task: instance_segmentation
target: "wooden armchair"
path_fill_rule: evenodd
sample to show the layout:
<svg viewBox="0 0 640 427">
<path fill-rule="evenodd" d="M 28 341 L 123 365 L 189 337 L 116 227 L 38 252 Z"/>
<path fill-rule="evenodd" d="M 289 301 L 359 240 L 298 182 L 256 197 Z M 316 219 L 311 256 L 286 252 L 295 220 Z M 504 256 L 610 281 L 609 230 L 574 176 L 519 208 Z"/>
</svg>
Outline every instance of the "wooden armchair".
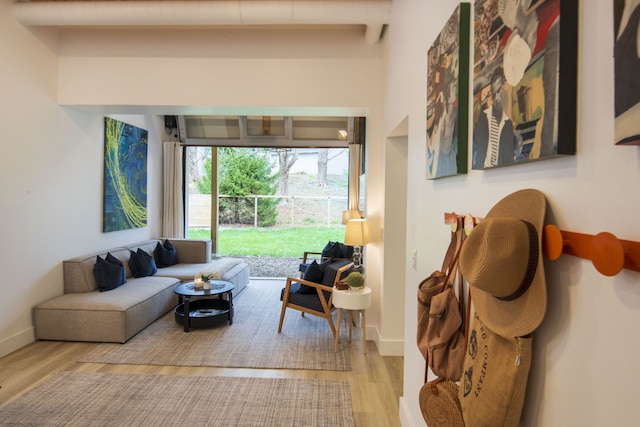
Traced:
<svg viewBox="0 0 640 427">
<path fill-rule="evenodd" d="M 302 312 L 302 317 L 306 313 L 325 318 L 328 322 L 335 340 L 336 330 L 332 317 L 332 311 L 335 309 L 332 304 L 332 291 L 336 283 L 345 277 L 349 268 L 353 264 L 348 260 L 338 260 L 327 265 L 325 269 L 321 283 L 301 278 L 287 277 L 286 284 L 281 293 L 282 306 L 278 330 L 279 334 L 282 329 L 285 313 L 287 308 L 297 310 Z"/>
</svg>

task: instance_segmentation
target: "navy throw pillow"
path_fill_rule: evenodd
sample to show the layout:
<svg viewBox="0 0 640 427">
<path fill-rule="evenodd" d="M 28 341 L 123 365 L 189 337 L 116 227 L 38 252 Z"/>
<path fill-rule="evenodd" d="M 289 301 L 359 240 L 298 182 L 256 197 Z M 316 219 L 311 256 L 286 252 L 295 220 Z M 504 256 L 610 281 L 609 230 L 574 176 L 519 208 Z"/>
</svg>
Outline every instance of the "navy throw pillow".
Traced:
<svg viewBox="0 0 640 427">
<path fill-rule="evenodd" d="M 106 259 L 103 259 L 99 256 L 96 257 L 96 262 L 93 267 L 93 271 L 97 284 L 98 290 L 102 292 L 114 289 L 126 283 L 124 267 L 120 261 L 120 265 L 110 262 Z M 115 257 L 111 256 L 114 259 L 119 262 Z M 110 254 L 106 255 L 108 259 Z"/>
<path fill-rule="evenodd" d="M 169 240 L 165 240 L 164 244 L 157 243 L 154 253 L 155 257 L 156 265 L 159 268 L 167 267 L 178 263 L 178 259 L 176 250 Z"/>
<path fill-rule="evenodd" d="M 304 280 L 308 280 L 312 282 L 322 284 L 324 277 L 326 268 L 333 262 L 332 259 L 326 261 L 319 264 L 314 260 L 309 266 L 306 271 L 303 277 Z M 303 294 L 317 294 L 316 288 L 307 285 L 301 284 L 299 292 Z"/>
<path fill-rule="evenodd" d="M 310 263 L 302 278 L 311 282 L 317 283 L 321 283 L 324 276 L 324 272 L 316 261 L 314 259 L 311 264 Z M 316 293 L 316 289 L 310 286 L 302 284 L 300 288 L 299 292 L 303 294 L 312 294 Z"/>
<path fill-rule="evenodd" d="M 133 273 L 136 278 L 151 276 L 157 272 L 157 267 L 151 255 L 150 255 L 142 249 L 138 248 L 137 252 L 131 251 L 130 252 L 131 257 L 129 261 L 129 265 Z"/>
<path fill-rule="evenodd" d="M 342 250 L 339 242 L 332 242 L 330 240 L 322 251 L 322 256 L 323 258 L 327 257 L 332 258 L 341 258 L 342 256 Z"/>
<path fill-rule="evenodd" d="M 340 242 L 341 257 L 350 259 L 353 257 L 354 247 L 349 245 L 345 245 L 341 243 Z"/>
<path fill-rule="evenodd" d="M 313 282 L 317 283 L 321 283 L 324 276 L 324 272 L 319 265 L 314 259 L 307 269 L 303 277 L 303 279 Z"/>
<path fill-rule="evenodd" d="M 105 258 L 106 261 L 110 263 L 120 267 L 121 273 L 121 284 L 127 283 L 126 282 L 126 272 L 123 263 L 109 252 L 108 252 L 106 257 Z"/>
</svg>

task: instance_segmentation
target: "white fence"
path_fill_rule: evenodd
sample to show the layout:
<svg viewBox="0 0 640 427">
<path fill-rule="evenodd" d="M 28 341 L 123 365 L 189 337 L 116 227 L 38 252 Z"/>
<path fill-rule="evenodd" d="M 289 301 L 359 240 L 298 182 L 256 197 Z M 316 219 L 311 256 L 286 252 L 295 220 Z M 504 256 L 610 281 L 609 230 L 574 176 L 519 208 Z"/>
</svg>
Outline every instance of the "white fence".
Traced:
<svg viewBox="0 0 640 427">
<path fill-rule="evenodd" d="M 290 227 L 316 225 L 322 224 L 328 227 L 341 224 L 342 213 L 347 207 L 347 196 L 283 196 L 251 195 L 246 198 L 253 199 L 254 211 L 253 226 L 258 228 L 258 199 L 263 198 L 269 198 L 282 199 L 277 209 L 278 215 L 276 225 L 282 227 Z M 211 228 L 211 195 L 205 194 L 189 194 L 188 201 L 188 228 Z M 219 198 L 228 198 L 233 196 L 220 195 Z"/>
</svg>

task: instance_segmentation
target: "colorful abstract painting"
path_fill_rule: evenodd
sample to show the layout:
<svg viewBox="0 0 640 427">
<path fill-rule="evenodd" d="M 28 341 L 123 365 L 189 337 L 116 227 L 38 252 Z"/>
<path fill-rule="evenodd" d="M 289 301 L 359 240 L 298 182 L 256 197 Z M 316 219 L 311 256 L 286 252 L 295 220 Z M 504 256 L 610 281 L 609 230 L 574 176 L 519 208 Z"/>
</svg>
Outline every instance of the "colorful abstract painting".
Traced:
<svg viewBox="0 0 640 427">
<path fill-rule="evenodd" d="M 133 126 L 110 118 L 105 118 L 104 147 L 105 153 L 104 160 L 104 200 L 103 231 L 107 232 L 144 227 L 147 223 L 147 161 L 148 131 Z"/>
<path fill-rule="evenodd" d="M 577 38 L 578 0 L 477 0 L 474 4 L 473 127 L 472 169 L 485 169 L 575 154 L 576 147 L 577 89 Z"/>
<path fill-rule="evenodd" d="M 469 67 L 470 9 L 470 3 L 461 3 L 454 11 L 428 51 L 427 58 L 427 122 L 426 127 L 427 149 L 427 180 L 466 173 L 468 160 L 468 113 Z"/>
<path fill-rule="evenodd" d="M 615 42 L 614 54 L 615 62 L 615 142 L 619 145 L 640 145 L 640 57 L 639 53 L 640 27 L 640 0 L 614 0 L 614 20 Z"/>
</svg>

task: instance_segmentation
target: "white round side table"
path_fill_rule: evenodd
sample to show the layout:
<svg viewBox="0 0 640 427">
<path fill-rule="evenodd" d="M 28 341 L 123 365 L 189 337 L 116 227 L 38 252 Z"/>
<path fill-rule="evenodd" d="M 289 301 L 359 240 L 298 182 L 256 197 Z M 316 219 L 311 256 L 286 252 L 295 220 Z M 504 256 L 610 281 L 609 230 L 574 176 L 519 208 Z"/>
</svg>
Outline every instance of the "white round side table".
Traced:
<svg viewBox="0 0 640 427">
<path fill-rule="evenodd" d="M 351 342 L 352 324 L 352 311 L 355 310 L 360 312 L 362 317 L 362 326 L 363 352 L 366 353 L 366 325 L 365 310 L 369 308 L 371 304 L 371 289 L 365 286 L 364 290 L 358 292 L 354 292 L 350 290 L 340 290 L 336 288 L 333 289 L 332 303 L 338 310 L 337 328 L 336 333 L 334 347 L 334 352 L 337 352 L 338 345 L 339 341 L 341 321 L 342 310 L 345 309 L 349 311 L 349 342 Z"/>
</svg>

